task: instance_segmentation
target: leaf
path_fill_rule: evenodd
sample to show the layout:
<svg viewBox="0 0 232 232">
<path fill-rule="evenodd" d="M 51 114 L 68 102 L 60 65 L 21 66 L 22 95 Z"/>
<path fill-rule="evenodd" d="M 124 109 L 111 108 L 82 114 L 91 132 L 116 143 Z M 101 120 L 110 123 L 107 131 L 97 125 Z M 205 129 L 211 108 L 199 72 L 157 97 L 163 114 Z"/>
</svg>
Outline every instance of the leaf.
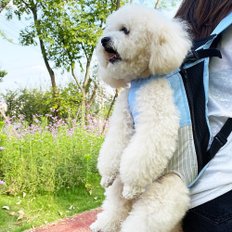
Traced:
<svg viewBox="0 0 232 232">
<path fill-rule="evenodd" d="M 8 215 L 15 216 L 18 214 L 16 212 L 12 211 L 8 213 L 10 214 Z"/>
<path fill-rule="evenodd" d="M 76 208 L 72 205 L 67 209 L 72 210 Z"/>
<path fill-rule="evenodd" d="M 24 191 L 22 195 L 23 195 L 23 199 L 24 198 L 26 197 L 26 193 Z"/>
<path fill-rule="evenodd" d="M 61 216 L 63 216 L 63 212 L 59 211 L 58 212 L 59 216 L 63 217 Z"/>
<path fill-rule="evenodd" d="M 18 213 L 18 216 L 17 221 L 22 220 L 24 217 L 25 219 L 25 212 L 22 210 L 20 210 L 16 213 Z"/>
<path fill-rule="evenodd" d="M 10 210 L 10 207 L 8 206 L 3 206 L 2 209 L 9 210 Z"/>
<path fill-rule="evenodd" d="M 21 204 L 21 200 L 20 200 L 16 202 L 16 205 L 20 205 Z"/>
</svg>

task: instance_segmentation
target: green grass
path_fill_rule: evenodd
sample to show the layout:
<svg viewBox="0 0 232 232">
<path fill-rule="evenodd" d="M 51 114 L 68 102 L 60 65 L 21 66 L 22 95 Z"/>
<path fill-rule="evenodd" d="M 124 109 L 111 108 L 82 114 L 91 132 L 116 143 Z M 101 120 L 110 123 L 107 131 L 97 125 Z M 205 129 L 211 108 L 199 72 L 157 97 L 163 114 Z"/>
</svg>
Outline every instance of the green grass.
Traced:
<svg viewBox="0 0 232 232">
<path fill-rule="evenodd" d="M 97 159 L 100 147 L 104 137 L 86 131 L 75 125 L 64 124 L 57 121 L 56 124 L 46 126 L 42 124 L 34 125 L 30 126 L 22 124 L 16 135 L 12 134 L 7 134 L 13 126 L 6 126 L 2 129 L 0 124 L 0 146 L 5 147 L 0 153 L 0 179 L 6 183 L 0 185 L 0 232 L 18 232 L 27 230 L 56 220 L 74 215 L 80 212 L 98 207 L 101 203 L 103 199 L 103 191 L 99 185 L 100 180 L 96 167 Z"/>
<path fill-rule="evenodd" d="M 64 190 L 60 191 L 55 195 L 50 194 L 33 196 L 26 195 L 14 196 L 0 195 L 0 232 L 19 232 L 45 224 L 56 220 L 74 215 L 77 213 L 81 212 L 98 207 L 99 207 L 103 199 L 103 191 L 97 183 L 94 188 L 88 189 L 85 187 L 79 187 L 72 190 Z M 8 207 L 10 209 L 3 209 Z"/>
<path fill-rule="evenodd" d="M 53 193 L 65 188 L 88 184 L 89 178 L 93 174 L 97 175 L 96 162 L 100 147 L 102 143 L 102 137 L 87 132 L 79 128 L 76 128 L 71 136 L 67 134 L 67 126 L 65 125 L 60 127 L 55 136 L 49 131 L 45 129 L 41 132 L 37 132 L 33 134 L 27 134 L 21 137 L 9 137 L 3 142 L 4 150 L 0 154 L 0 180 L 5 180 L 7 187 L 7 191 L 13 195 L 25 192 L 32 194 L 39 194 L 48 192 Z"/>
</svg>

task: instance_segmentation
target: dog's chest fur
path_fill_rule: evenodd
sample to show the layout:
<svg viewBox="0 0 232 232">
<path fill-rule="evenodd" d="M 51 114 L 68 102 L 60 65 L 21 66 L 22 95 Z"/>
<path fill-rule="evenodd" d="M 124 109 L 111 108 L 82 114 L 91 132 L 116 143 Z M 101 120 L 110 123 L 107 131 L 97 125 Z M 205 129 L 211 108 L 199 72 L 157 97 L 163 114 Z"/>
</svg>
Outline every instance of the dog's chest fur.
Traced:
<svg viewBox="0 0 232 232">
<path fill-rule="evenodd" d="M 174 112 L 176 108 L 173 96 L 173 92 L 168 81 L 164 78 L 155 76 L 151 76 L 144 79 L 137 79 L 132 81 L 131 84 L 128 95 L 128 102 L 129 110 L 133 119 L 134 124 L 135 128 L 137 123 L 138 124 L 140 119 L 143 121 L 141 117 L 145 116 L 149 114 L 152 117 L 156 117 L 158 116 L 161 121 L 163 116 L 164 118 L 168 114 L 170 115 L 170 119 L 173 117 L 169 114 L 178 114 L 178 112 Z"/>
</svg>

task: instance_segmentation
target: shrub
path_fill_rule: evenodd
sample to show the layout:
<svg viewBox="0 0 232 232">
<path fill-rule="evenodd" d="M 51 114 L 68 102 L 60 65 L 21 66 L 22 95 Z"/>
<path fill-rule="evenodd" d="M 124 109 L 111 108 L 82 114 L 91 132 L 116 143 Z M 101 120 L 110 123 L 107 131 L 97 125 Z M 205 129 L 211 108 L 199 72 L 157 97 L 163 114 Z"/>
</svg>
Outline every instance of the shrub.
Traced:
<svg viewBox="0 0 232 232">
<path fill-rule="evenodd" d="M 7 132 L 8 139 L 3 141 L 4 150 L 0 152 L 0 179 L 5 181 L 8 194 L 18 194 L 24 192 L 32 194 L 49 192 L 54 193 L 63 188 L 72 188 L 81 185 L 91 188 L 91 184 L 99 177 L 96 168 L 96 160 L 103 138 L 79 128 L 74 121 L 67 123 L 61 120 L 48 124 L 46 118 L 29 126 L 26 122 L 22 123 L 18 122 L 19 125 L 16 131 L 10 122 L 1 130 L 4 137 Z"/>
<path fill-rule="evenodd" d="M 67 86 L 59 90 L 59 94 L 55 99 L 52 95 L 52 91 L 42 91 L 38 89 L 24 89 L 12 91 L 7 91 L 7 93 L 2 95 L 2 97 L 6 103 L 8 107 L 7 115 L 10 117 L 14 117 L 18 118 L 20 115 L 24 115 L 24 119 L 31 124 L 33 121 L 33 115 L 44 115 L 53 113 L 53 115 L 57 115 L 61 118 L 65 119 L 70 118 L 76 118 L 81 100 L 81 94 L 77 90 L 77 86 L 71 83 Z"/>
</svg>

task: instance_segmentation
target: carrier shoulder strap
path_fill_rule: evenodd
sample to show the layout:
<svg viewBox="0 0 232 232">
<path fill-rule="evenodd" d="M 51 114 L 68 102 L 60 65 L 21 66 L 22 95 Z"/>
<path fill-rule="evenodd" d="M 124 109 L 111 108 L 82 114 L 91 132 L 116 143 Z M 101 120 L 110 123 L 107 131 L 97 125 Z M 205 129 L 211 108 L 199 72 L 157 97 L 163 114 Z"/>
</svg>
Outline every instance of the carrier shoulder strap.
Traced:
<svg viewBox="0 0 232 232">
<path fill-rule="evenodd" d="M 228 118 L 227 120 L 221 129 L 216 135 L 213 139 L 211 146 L 207 152 L 210 157 L 213 158 L 218 151 L 226 144 L 228 138 L 232 131 L 232 118 Z M 226 16 L 217 26 L 212 33 L 213 36 L 214 34 L 217 36 L 231 25 L 232 25 L 232 12 Z M 228 78 L 232 78 L 232 77 L 228 77 Z"/>
<path fill-rule="evenodd" d="M 220 21 L 220 22 L 216 27 L 211 34 L 212 35 L 217 35 L 219 34 L 228 28 L 232 23 L 232 12 L 230 13 Z"/>
<path fill-rule="evenodd" d="M 210 57 L 217 57 L 222 58 L 220 51 L 216 48 L 217 43 L 216 41 L 222 32 L 228 28 L 232 23 L 232 12 L 229 14 L 224 18 L 221 21 L 216 27 L 211 34 L 211 35 L 203 39 L 198 41 L 194 41 L 193 49 L 190 51 L 185 60 L 184 63 L 190 63 L 203 58 Z M 213 42 L 215 44 L 212 46 Z"/>
<path fill-rule="evenodd" d="M 213 158 L 218 151 L 225 145 L 230 134 L 232 130 L 232 118 L 229 118 L 225 123 L 221 129 L 214 138 L 212 142 L 211 146 L 207 152 L 210 158 Z"/>
<path fill-rule="evenodd" d="M 221 55 L 220 50 L 217 49 L 217 45 L 223 31 L 225 31 L 228 27 L 232 25 L 232 12 L 229 14 L 223 19 L 221 21 L 216 27 L 211 34 L 211 35 L 206 38 L 203 39 L 198 41 L 193 41 L 195 42 L 193 46 L 193 48 L 187 56 L 185 60 L 184 64 L 188 63 L 192 63 L 195 61 L 205 58 L 213 57 L 217 57 L 222 58 Z M 218 133 L 213 139 L 211 146 L 207 152 L 207 156 L 209 157 L 209 160 L 213 158 L 218 151 L 224 146 L 227 141 L 227 139 L 231 133 L 232 131 L 232 118 L 229 118 Z M 228 78 L 232 78 L 232 77 L 228 77 Z"/>
</svg>

